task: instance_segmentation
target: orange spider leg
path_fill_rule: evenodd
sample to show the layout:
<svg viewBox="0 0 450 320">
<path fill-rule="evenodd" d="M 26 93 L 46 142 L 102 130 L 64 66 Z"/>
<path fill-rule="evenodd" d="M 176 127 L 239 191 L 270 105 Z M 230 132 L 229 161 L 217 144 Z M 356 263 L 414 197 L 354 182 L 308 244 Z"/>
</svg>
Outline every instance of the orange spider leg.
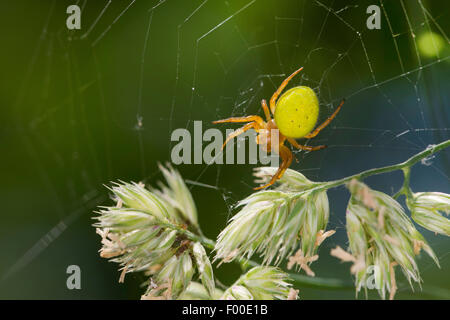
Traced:
<svg viewBox="0 0 450 320">
<path fill-rule="evenodd" d="M 229 141 L 243 133 L 252 128 L 256 130 L 261 129 L 261 128 L 258 124 L 254 122 L 251 122 L 234 131 L 230 134 L 227 137 L 225 141 L 222 146 L 222 150 L 223 150 L 225 146 Z"/>
<path fill-rule="evenodd" d="M 298 143 L 295 139 L 291 138 L 287 138 L 287 139 L 291 145 L 298 149 L 310 151 L 314 151 L 326 148 L 326 145 L 312 146 L 307 146 L 298 144 Z"/>
<path fill-rule="evenodd" d="M 274 114 L 276 105 L 276 101 L 279 95 L 283 90 L 290 80 L 298 73 L 304 68 L 302 67 L 299 68 L 299 69 L 294 72 L 288 77 L 283 81 L 277 90 L 272 96 L 270 100 L 270 109 L 272 113 L 273 114 Z"/>
<path fill-rule="evenodd" d="M 265 118 L 266 116 L 266 121 L 268 122 L 272 120 L 269 109 L 267 105 L 267 103 L 265 99 L 264 98 L 261 102 L 263 110 L 264 110 Z"/>
<path fill-rule="evenodd" d="M 336 109 L 331 116 L 330 116 L 319 126 L 312 132 L 308 134 L 305 136 L 303 137 L 308 139 L 314 137 L 331 122 L 336 116 L 338 112 L 339 112 L 345 101 L 345 99 L 343 99 L 340 104 Z"/>
<path fill-rule="evenodd" d="M 255 122 L 261 127 L 263 127 L 265 125 L 264 121 L 261 117 L 254 115 L 249 115 L 251 116 L 239 117 L 233 117 L 225 119 L 213 121 L 212 123 L 214 124 L 231 122 L 231 123 L 250 122 Z"/>
<path fill-rule="evenodd" d="M 293 159 L 293 156 L 290 150 L 285 145 L 281 145 L 279 148 L 279 154 L 282 159 L 282 162 L 274 176 L 271 179 L 268 183 L 262 186 L 254 188 L 254 190 L 257 190 L 265 188 L 274 184 L 277 180 L 281 178 L 286 170 L 291 164 Z"/>
</svg>

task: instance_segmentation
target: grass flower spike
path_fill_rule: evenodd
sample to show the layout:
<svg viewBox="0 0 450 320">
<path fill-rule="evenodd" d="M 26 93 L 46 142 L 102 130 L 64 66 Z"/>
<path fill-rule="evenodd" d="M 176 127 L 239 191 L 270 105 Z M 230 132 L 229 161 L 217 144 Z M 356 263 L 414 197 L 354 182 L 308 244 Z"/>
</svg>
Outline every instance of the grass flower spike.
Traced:
<svg viewBox="0 0 450 320">
<path fill-rule="evenodd" d="M 132 272 L 143 271 L 150 277 L 148 289 L 142 299 L 175 299 L 187 289 L 196 270 L 200 272 L 200 277 L 209 294 L 214 293 L 214 278 L 211 265 L 204 249 L 200 243 L 193 241 L 199 230 L 197 222 L 197 214 L 192 197 L 178 173 L 171 168 L 167 169 L 160 167 L 168 183 L 168 187 L 161 184 L 161 190 L 147 190 L 142 184 L 134 183 L 116 183 L 110 188 L 118 205 L 111 207 L 101 207 L 95 225 L 98 233 L 102 238 L 101 256 L 120 264 L 122 273 L 118 281 L 123 282 L 126 273 Z"/>
<path fill-rule="evenodd" d="M 185 219 L 189 224 L 198 228 L 198 223 L 197 210 L 194 201 L 190 192 L 179 173 L 168 164 L 166 168 L 159 164 L 159 168 L 163 174 L 167 182 L 168 186 L 166 186 L 161 182 L 158 184 L 161 190 L 153 189 L 152 191 L 168 202 L 172 207 L 176 209 L 183 219 Z"/>
<path fill-rule="evenodd" d="M 448 194 L 437 192 L 419 192 L 412 195 L 412 201 L 407 201 L 410 210 L 414 221 L 423 227 L 433 232 L 445 235 L 450 236 L 450 220 L 443 215 L 450 215 L 450 195 Z"/>
<path fill-rule="evenodd" d="M 213 270 L 209 259 L 204 248 L 199 242 L 194 243 L 192 252 L 196 262 L 201 281 L 204 286 L 211 297 L 214 296 L 215 288 L 215 280 L 213 274 Z"/>
<path fill-rule="evenodd" d="M 185 251 L 178 256 L 174 254 L 157 273 L 155 277 L 152 281 L 156 281 L 156 284 L 150 284 L 146 293 L 143 297 L 143 299 L 150 299 L 154 297 L 157 298 L 165 294 L 160 292 L 160 288 L 166 289 L 163 291 L 170 292 L 167 298 L 178 297 L 188 286 L 194 273 L 194 269 L 192 260 L 188 251 Z"/>
<path fill-rule="evenodd" d="M 221 298 L 223 300 L 287 300 L 290 295 L 292 296 L 292 290 L 289 283 L 285 281 L 288 279 L 287 274 L 275 267 L 269 267 L 259 266 L 251 269 L 237 280 L 231 287 L 226 290 Z"/>
<path fill-rule="evenodd" d="M 325 232 L 329 216 L 328 198 L 325 191 L 321 192 L 312 192 L 298 193 L 308 187 L 315 185 L 301 174 L 288 169 L 279 181 L 279 185 L 276 189 L 260 191 L 249 196 L 238 204 L 242 209 L 233 217 L 228 225 L 219 235 L 215 249 L 217 259 L 227 262 L 237 259 L 249 258 L 256 253 L 263 257 L 263 264 L 269 264 L 273 262 L 277 264 L 297 251 L 297 259 L 291 260 L 291 267 L 296 264 L 310 275 L 314 275 L 307 265 L 317 259 L 316 252 L 318 247 L 327 236 L 331 235 L 334 231 Z M 255 175 L 263 182 L 269 179 L 275 172 L 276 168 L 260 168 Z"/>
<path fill-rule="evenodd" d="M 353 263 L 351 271 L 356 277 L 355 281 L 356 291 L 359 292 L 363 287 L 367 287 L 369 278 L 374 275 L 377 288 L 380 295 L 384 300 L 387 291 L 392 299 L 396 291 L 395 271 L 394 267 L 398 265 L 411 285 L 415 282 L 420 283 L 421 279 L 415 257 L 423 249 L 438 263 L 436 256 L 423 237 L 416 229 L 405 213 L 401 205 L 391 197 L 383 193 L 372 190 L 364 184 L 353 179 L 348 185 L 350 191 L 352 195 L 347 208 L 347 232 L 349 240 L 349 253 L 338 247 L 330 253 L 344 261 Z"/>
<path fill-rule="evenodd" d="M 200 283 L 195 281 L 191 281 L 188 287 L 178 298 L 178 300 L 211 300 L 209 299 L 219 300 L 222 295 L 223 295 L 223 291 L 217 288 L 215 288 L 214 293 L 211 295 L 204 286 Z"/>
</svg>

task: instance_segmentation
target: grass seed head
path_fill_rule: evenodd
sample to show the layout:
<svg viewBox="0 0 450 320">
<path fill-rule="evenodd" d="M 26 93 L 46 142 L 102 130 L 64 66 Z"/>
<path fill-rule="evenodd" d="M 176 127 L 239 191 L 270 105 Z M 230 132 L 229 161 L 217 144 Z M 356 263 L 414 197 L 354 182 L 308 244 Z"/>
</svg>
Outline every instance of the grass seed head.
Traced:
<svg viewBox="0 0 450 320">
<path fill-rule="evenodd" d="M 423 227 L 433 232 L 445 235 L 450 236 L 450 221 L 447 217 L 450 213 L 450 195 L 448 194 L 437 192 L 421 192 L 413 194 L 412 201 L 407 201 L 413 220 Z"/>
<path fill-rule="evenodd" d="M 115 182 L 110 189 L 118 205 L 100 208 L 94 225 L 101 238 L 102 247 L 100 251 L 101 257 L 108 258 L 120 265 L 121 275 L 119 280 L 123 282 L 126 273 L 142 271 L 152 278 L 143 299 L 175 299 L 188 287 L 197 265 L 202 281 L 211 296 L 214 291 L 214 278 L 211 265 L 204 249 L 200 243 L 193 244 L 184 234 L 185 229 L 191 227 L 198 231 L 197 218 L 197 213 L 190 193 L 178 173 L 173 169 L 160 167 L 168 186 L 161 184 L 161 190 L 153 189 L 149 190 L 139 183 Z"/>
<path fill-rule="evenodd" d="M 386 194 L 373 190 L 361 182 L 354 180 L 347 185 L 352 195 L 347 208 L 346 219 L 349 242 L 349 253 L 339 248 L 333 249 L 331 254 L 345 261 L 353 262 L 351 271 L 355 276 L 355 284 L 357 293 L 367 285 L 369 278 L 374 274 L 379 294 L 384 299 L 387 291 L 392 299 L 396 291 L 394 266 L 398 265 L 411 285 L 414 281 L 420 284 L 421 280 L 415 257 L 423 248 L 437 263 L 437 258 L 423 237 L 417 230 L 398 202 Z"/>
<path fill-rule="evenodd" d="M 291 285 L 287 282 L 288 278 L 287 274 L 275 267 L 259 266 L 251 269 L 243 275 L 229 288 L 225 291 L 221 299 L 226 300 L 285 300 L 289 297 L 294 297 L 290 290 Z"/>
<path fill-rule="evenodd" d="M 280 185 L 273 190 L 265 190 L 254 193 L 239 203 L 241 210 L 231 218 L 229 223 L 218 237 L 215 249 L 216 253 L 215 260 L 221 260 L 226 263 L 236 259 L 249 258 L 256 254 L 263 256 L 263 264 L 278 264 L 284 259 L 294 254 L 294 252 L 300 249 L 305 259 L 299 266 L 306 270 L 305 266 L 317 259 L 310 259 L 316 256 L 317 249 L 326 237 L 331 236 L 334 232 L 326 231 L 329 215 L 329 208 L 328 199 L 325 191 L 317 192 L 298 192 L 315 184 L 308 180 L 301 174 L 295 171 L 288 169 L 280 180 Z M 276 168 L 260 168 L 255 175 L 264 181 L 273 175 Z"/>
</svg>

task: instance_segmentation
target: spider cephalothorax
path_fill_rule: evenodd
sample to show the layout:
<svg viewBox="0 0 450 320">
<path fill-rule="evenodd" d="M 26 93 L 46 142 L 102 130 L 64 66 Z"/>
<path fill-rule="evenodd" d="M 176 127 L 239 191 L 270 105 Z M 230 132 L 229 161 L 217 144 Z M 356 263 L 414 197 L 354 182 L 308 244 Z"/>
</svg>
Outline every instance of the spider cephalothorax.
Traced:
<svg viewBox="0 0 450 320">
<path fill-rule="evenodd" d="M 300 138 L 304 138 L 309 139 L 314 137 L 333 120 L 341 108 L 344 102 L 344 99 L 332 114 L 320 125 L 315 129 L 319 113 L 319 103 L 316 95 L 311 88 L 304 86 L 295 87 L 287 91 L 277 100 L 278 97 L 290 80 L 304 68 L 301 67 L 284 80 L 276 91 L 272 96 L 268 108 L 266 100 L 263 99 L 261 103 L 266 118 L 265 122 L 260 116 L 254 115 L 239 117 L 234 117 L 215 121 L 212 123 L 241 122 L 249 122 L 242 127 L 236 130 L 227 137 L 223 145 L 223 147 L 232 139 L 250 129 L 254 129 L 258 134 L 256 141 L 261 146 L 268 152 L 278 152 L 283 161 L 275 174 L 268 183 L 260 187 L 254 188 L 256 190 L 265 188 L 275 183 L 284 173 L 291 163 L 293 158 L 292 152 L 284 144 L 286 140 L 297 149 L 312 151 L 323 149 L 326 145 L 314 146 L 299 145 L 295 139 Z M 271 141 L 271 130 L 278 130 L 278 141 Z"/>
</svg>

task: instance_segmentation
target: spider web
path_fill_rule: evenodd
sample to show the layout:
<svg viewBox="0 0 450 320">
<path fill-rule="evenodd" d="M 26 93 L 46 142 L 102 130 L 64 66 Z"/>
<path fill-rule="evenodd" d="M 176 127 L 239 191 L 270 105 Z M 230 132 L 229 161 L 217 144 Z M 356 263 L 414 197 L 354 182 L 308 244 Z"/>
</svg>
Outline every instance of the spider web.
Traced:
<svg viewBox="0 0 450 320">
<path fill-rule="evenodd" d="M 11 140 L 11 155 L 4 160 L 10 164 L 23 157 L 29 165 L 31 173 L 21 175 L 14 189 L 4 191 L 32 200 L 18 206 L 7 198 L 5 208 L 17 211 L 17 218 L 7 218 L 2 228 L 2 248 L 7 254 L 2 266 L 1 288 L 18 281 L 16 296 L 34 297 L 33 283 L 42 283 L 33 270 L 50 278 L 54 269 L 59 271 L 59 281 L 65 277 L 63 266 L 79 264 L 89 272 L 92 281 L 99 272 L 113 273 L 114 266 L 104 270 L 95 254 L 98 240 L 89 226 L 93 210 L 108 199 L 103 184 L 119 179 L 153 183 L 160 178 L 156 163 L 170 161 L 171 148 L 170 133 L 178 127 L 193 132 L 193 121 L 202 121 L 203 130 L 214 127 L 211 121 L 228 117 L 262 113 L 260 100 L 269 98 L 284 78 L 301 65 L 305 69 L 287 86 L 305 85 L 314 89 L 320 101 L 320 120 L 324 120 L 344 97 L 346 102 L 338 117 L 316 138 L 305 142 L 309 145 L 327 144 L 327 150 L 309 153 L 293 151 L 298 161 L 290 166 L 313 180 L 332 180 L 367 169 L 399 162 L 431 145 L 448 139 L 450 134 L 449 95 L 448 6 L 430 1 L 381 1 L 381 30 L 369 30 L 366 25 L 368 1 L 260 1 L 173 1 L 106 1 L 77 0 L 82 12 L 82 30 L 67 30 L 65 8 L 72 3 L 61 1 L 23 2 L 36 10 L 38 17 L 30 22 L 35 28 L 27 32 L 20 30 L 29 42 L 29 50 L 20 56 L 23 72 L 10 92 L 4 132 Z M 201 222 L 211 239 L 223 228 L 237 201 L 252 192 L 251 165 L 202 165 L 179 166 L 198 203 Z M 337 235 L 323 245 L 316 273 L 324 277 L 348 277 L 348 267 L 326 256 L 329 249 L 337 244 L 345 246 L 345 208 L 348 197 L 343 187 L 329 192 L 332 215 L 329 227 L 338 230 Z M 450 193 L 448 151 L 422 162 L 414 169 L 411 186 L 416 191 L 440 191 Z M 441 279 L 449 265 L 448 244 L 443 238 L 422 230 L 440 258 L 440 271 L 426 258 L 420 258 L 424 289 L 437 287 L 448 296 L 449 278 Z M 418 41 L 419 35 L 432 31 L 439 35 L 447 46 L 431 58 L 423 57 Z M 370 186 L 393 195 L 400 186 L 401 176 L 399 172 L 366 179 Z M 120 291 L 95 290 L 90 287 L 80 293 L 85 297 L 118 297 Z M 54 281 L 46 295 L 50 297 L 66 296 L 65 282 Z M 331 292 L 327 297 L 353 297 L 353 292 Z M 304 290 L 306 297 L 320 297 L 316 290 Z M 409 293 L 408 286 L 401 285 L 399 292 Z M 109 279 L 100 288 L 110 288 Z"/>
</svg>

